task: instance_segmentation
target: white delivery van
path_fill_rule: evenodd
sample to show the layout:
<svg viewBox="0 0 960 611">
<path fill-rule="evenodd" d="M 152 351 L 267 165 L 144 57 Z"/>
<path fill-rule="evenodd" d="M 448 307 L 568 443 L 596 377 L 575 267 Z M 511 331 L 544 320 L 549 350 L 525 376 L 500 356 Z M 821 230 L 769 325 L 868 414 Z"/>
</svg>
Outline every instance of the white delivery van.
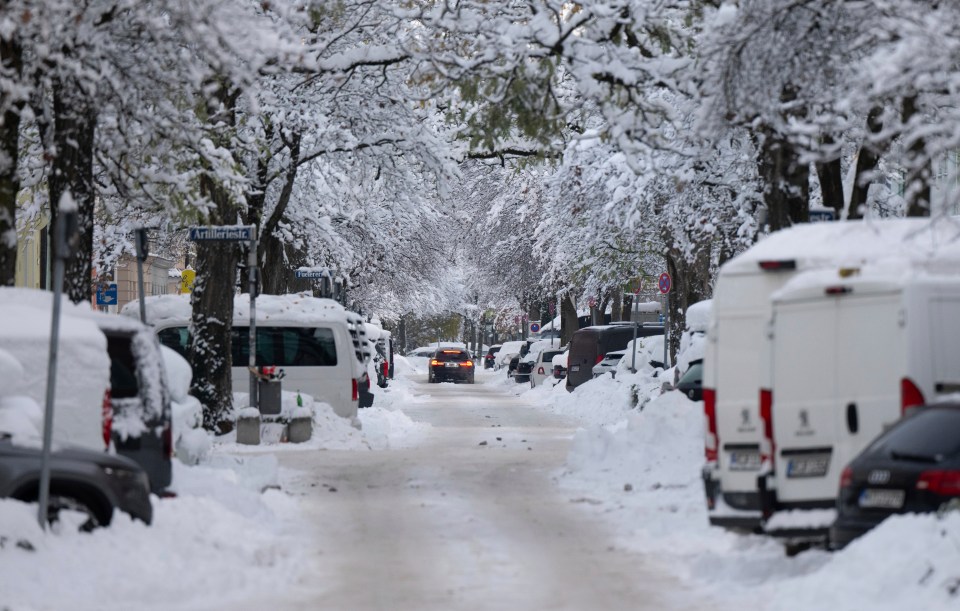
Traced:
<svg viewBox="0 0 960 611">
<path fill-rule="evenodd" d="M 929 243 L 949 241 L 947 222 L 931 229 L 931 219 L 886 219 L 802 224 L 768 235 L 751 248 L 722 265 L 716 282 L 704 356 L 705 464 L 703 475 L 711 524 L 755 530 L 762 522 L 758 477 L 772 466 L 772 456 L 765 440 L 773 434 L 760 404 L 762 380 L 767 374 L 768 327 L 771 311 L 771 295 L 799 273 L 810 270 L 848 266 L 855 267 L 892 253 L 929 250 Z"/>
<path fill-rule="evenodd" d="M 284 390 L 303 392 L 331 405 L 337 414 L 358 424 L 357 410 L 361 377 L 366 375 L 362 364 L 358 359 L 359 341 L 355 342 L 348 327 L 348 312 L 338 303 L 329 299 L 319 299 L 304 293 L 284 295 L 260 295 L 256 301 L 257 327 L 257 366 L 278 366 L 286 374 L 281 383 Z M 165 295 L 146 298 L 147 321 L 153 325 L 161 342 L 186 357 L 189 351 L 190 295 Z M 249 392 L 249 295 L 236 295 L 234 302 L 232 341 L 232 385 L 234 392 Z M 131 302 L 121 312 L 126 315 L 138 316 L 138 302 Z"/>
<path fill-rule="evenodd" d="M 944 267 L 944 253 L 937 262 L 940 271 L 923 262 L 888 260 L 851 269 L 809 272 L 798 276 L 773 296 L 771 359 L 772 384 L 765 400 L 772 403 L 774 466 L 772 478 L 767 480 L 770 517 L 765 527 L 770 533 L 810 539 L 825 538 L 833 513 L 815 510 L 834 508 L 841 472 L 852 459 L 908 409 L 935 400 L 939 394 L 960 390 L 960 253 L 956 253 L 951 265 Z M 770 512 L 790 511 L 790 515 Z"/>
</svg>

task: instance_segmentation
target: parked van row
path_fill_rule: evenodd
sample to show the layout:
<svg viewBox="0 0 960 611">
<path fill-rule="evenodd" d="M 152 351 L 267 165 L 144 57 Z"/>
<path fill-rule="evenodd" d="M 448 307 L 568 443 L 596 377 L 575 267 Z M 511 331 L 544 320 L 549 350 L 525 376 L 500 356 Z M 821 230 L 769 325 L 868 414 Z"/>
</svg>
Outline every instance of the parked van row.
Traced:
<svg viewBox="0 0 960 611">
<path fill-rule="evenodd" d="M 769 532 L 793 540 L 825 540 L 836 513 L 838 490 L 846 467 L 863 449 L 909 411 L 960 389 L 960 229 L 949 221 L 936 223 L 924 218 L 804 224 L 771 235 L 720 268 L 705 354 L 703 393 L 706 424 L 704 481 L 712 524 Z M 870 506 L 869 494 L 860 502 Z"/>
</svg>

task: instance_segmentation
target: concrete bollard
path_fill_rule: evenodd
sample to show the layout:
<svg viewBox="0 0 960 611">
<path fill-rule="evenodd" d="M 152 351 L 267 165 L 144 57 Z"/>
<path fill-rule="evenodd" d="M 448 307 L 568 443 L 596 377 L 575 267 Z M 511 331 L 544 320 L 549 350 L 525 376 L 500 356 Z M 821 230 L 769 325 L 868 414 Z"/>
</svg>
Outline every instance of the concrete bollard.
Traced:
<svg viewBox="0 0 960 611">
<path fill-rule="evenodd" d="M 237 435 L 237 443 L 247 445 L 260 445 L 260 413 L 254 408 L 249 408 L 242 410 L 238 416 L 236 429 Z"/>
<path fill-rule="evenodd" d="M 312 418 L 308 416 L 306 417 L 295 417 L 291 419 L 288 425 L 288 441 L 292 443 L 300 443 L 308 441 L 312 435 Z"/>
</svg>

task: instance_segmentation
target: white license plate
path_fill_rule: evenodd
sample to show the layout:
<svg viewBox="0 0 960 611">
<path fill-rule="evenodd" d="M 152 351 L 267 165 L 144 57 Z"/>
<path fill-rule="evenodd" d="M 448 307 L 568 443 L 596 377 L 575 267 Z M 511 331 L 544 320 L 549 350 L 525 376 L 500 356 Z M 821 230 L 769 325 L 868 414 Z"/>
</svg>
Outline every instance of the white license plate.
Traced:
<svg viewBox="0 0 960 611">
<path fill-rule="evenodd" d="M 860 495 L 858 502 L 859 506 L 863 508 L 899 509 L 903 506 L 905 498 L 905 490 L 877 489 L 864 489 Z"/>
<path fill-rule="evenodd" d="M 755 471 L 760 469 L 761 465 L 761 457 L 759 452 L 743 451 L 730 452 L 730 465 L 729 467 L 731 471 Z"/>
<path fill-rule="evenodd" d="M 825 476 L 829 468 L 830 458 L 830 454 L 820 454 L 818 455 L 798 456 L 790 458 L 787 463 L 787 478 L 821 477 Z"/>
<path fill-rule="evenodd" d="M 450 368 L 455 368 L 459 367 L 459 364 L 454 362 L 447 362 L 446 364 L 445 362 L 445 367 Z"/>
<path fill-rule="evenodd" d="M 577 372 L 580 370 L 580 366 L 578 365 L 575 365 L 571 366 L 571 371 L 573 372 Z"/>
</svg>

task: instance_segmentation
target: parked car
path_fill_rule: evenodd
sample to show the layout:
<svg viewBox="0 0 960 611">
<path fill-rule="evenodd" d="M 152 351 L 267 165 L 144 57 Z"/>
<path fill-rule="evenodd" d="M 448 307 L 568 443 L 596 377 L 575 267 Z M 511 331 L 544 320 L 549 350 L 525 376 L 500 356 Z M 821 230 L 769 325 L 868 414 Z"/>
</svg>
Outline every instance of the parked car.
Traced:
<svg viewBox="0 0 960 611">
<path fill-rule="evenodd" d="M 441 349 L 434 352 L 428 372 L 428 383 L 436 383 L 446 381 L 463 382 L 473 384 L 475 380 L 475 364 L 466 350 L 454 349 Z"/>
<path fill-rule="evenodd" d="M 81 512 L 87 517 L 80 529 L 89 531 L 99 526 L 107 526 L 111 522 L 114 510 L 118 509 L 148 524 L 152 521 L 152 506 L 150 500 L 150 482 L 145 471 L 136 463 L 124 457 L 75 447 L 63 447 L 52 452 L 50 462 L 51 476 L 48 518 L 52 522 L 58 521 L 60 512 L 68 510 Z M 10 498 L 32 503 L 38 502 L 42 452 L 40 448 L 15 445 L 8 434 L 0 433 L 0 498 Z"/>
<path fill-rule="evenodd" d="M 497 344 L 489 347 L 484 357 L 483 362 L 484 369 L 489 369 L 494 368 L 495 362 L 496 357 L 501 348 L 501 344 Z"/>
<path fill-rule="evenodd" d="M 494 362 L 494 369 L 498 370 L 509 367 L 511 359 L 515 356 L 523 356 L 528 348 L 527 342 L 523 341 L 510 341 L 502 344 L 500 351 L 496 354 Z"/>
<path fill-rule="evenodd" d="M 770 384 L 763 388 L 760 399 L 761 414 L 772 424 L 773 472 L 761 488 L 772 492 L 761 496 L 765 512 L 790 511 L 789 537 L 795 540 L 806 534 L 797 532 L 796 524 L 806 521 L 798 512 L 835 507 L 837 487 L 844 467 L 873 440 L 911 408 L 960 389 L 960 273 L 960 257 L 950 260 L 942 257 L 939 271 L 926 259 L 915 266 L 906 258 L 897 257 L 896 264 L 878 263 L 849 268 L 806 272 L 787 285 L 774 297 L 771 333 Z M 815 523 L 809 530 L 811 540 L 825 539 L 829 524 Z M 776 520 L 770 519 L 764 529 L 777 535 Z"/>
<path fill-rule="evenodd" d="M 153 493 L 164 494 L 171 483 L 173 446 L 171 398 L 160 346 L 151 329 L 135 319 L 106 314 L 90 309 L 88 304 L 64 303 L 62 313 L 53 437 L 59 442 L 94 450 L 113 449 L 139 464 L 148 473 Z M 18 359 L 26 373 L 18 393 L 43 404 L 46 392 L 47 353 L 36 348 L 49 342 L 51 297 L 49 292 L 20 288 L 2 288 L 0 294 L 0 347 Z"/>
<path fill-rule="evenodd" d="M 701 401 L 703 396 L 702 390 L 703 370 L 703 360 L 697 360 L 692 362 L 687 370 L 680 378 L 678 382 L 675 386 L 675 389 L 683 393 L 693 401 Z"/>
<path fill-rule="evenodd" d="M 592 369 L 592 374 L 594 378 L 598 377 L 606 373 L 610 373 L 615 378 L 617 367 L 623 357 L 627 354 L 627 350 L 617 350 L 606 353 L 603 357 Z"/>
<path fill-rule="evenodd" d="M 530 375 L 534 366 L 534 360 L 538 354 L 529 351 L 525 357 L 515 357 L 518 358 L 513 377 L 515 382 L 520 383 L 528 383 L 530 380 Z"/>
<path fill-rule="evenodd" d="M 566 378 L 566 387 L 569 392 L 593 378 L 592 371 L 593 366 L 601 362 L 604 356 L 610 352 L 624 349 L 634 337 L 634 326 L 630 323 L 587 327 L 580 329 L 574 333 L 569 347 L 568 370 Z M 636 330 L 637 337 L 644 337 L 663 334 L 663 325 L 642 324 Z"/>
<path fill-rule="evenodd" d="M 566 376 L 569 352 L 566 348 L 561 354 L 554 356 L 551 362 L 552 366 L 552 374 L 555 379 L 560 380 L 564 380 Z"/>
<path fill-rule="evenodd" d="M 564 352 L 564 348 L 556 348 L 552 349 L 542 349 L 533 357 L 533 365 L 530 374 L 530 383 L 532 389 L 540 385 L 547 379 L 554 375 L 554 367 L 553 362 L 555 357 L 561 356 Z"/>
<path fill-rule="evenodd" d="M 837 518 L 830 530 L 831 547 L 841 548 L 893 514 L 933 512 L 950 502 L 960 500 L 960 404 L 942 404 L 918 408 L 880 436 L 856 457 L 842 472 L 837 507 Z"/>
</svg>

